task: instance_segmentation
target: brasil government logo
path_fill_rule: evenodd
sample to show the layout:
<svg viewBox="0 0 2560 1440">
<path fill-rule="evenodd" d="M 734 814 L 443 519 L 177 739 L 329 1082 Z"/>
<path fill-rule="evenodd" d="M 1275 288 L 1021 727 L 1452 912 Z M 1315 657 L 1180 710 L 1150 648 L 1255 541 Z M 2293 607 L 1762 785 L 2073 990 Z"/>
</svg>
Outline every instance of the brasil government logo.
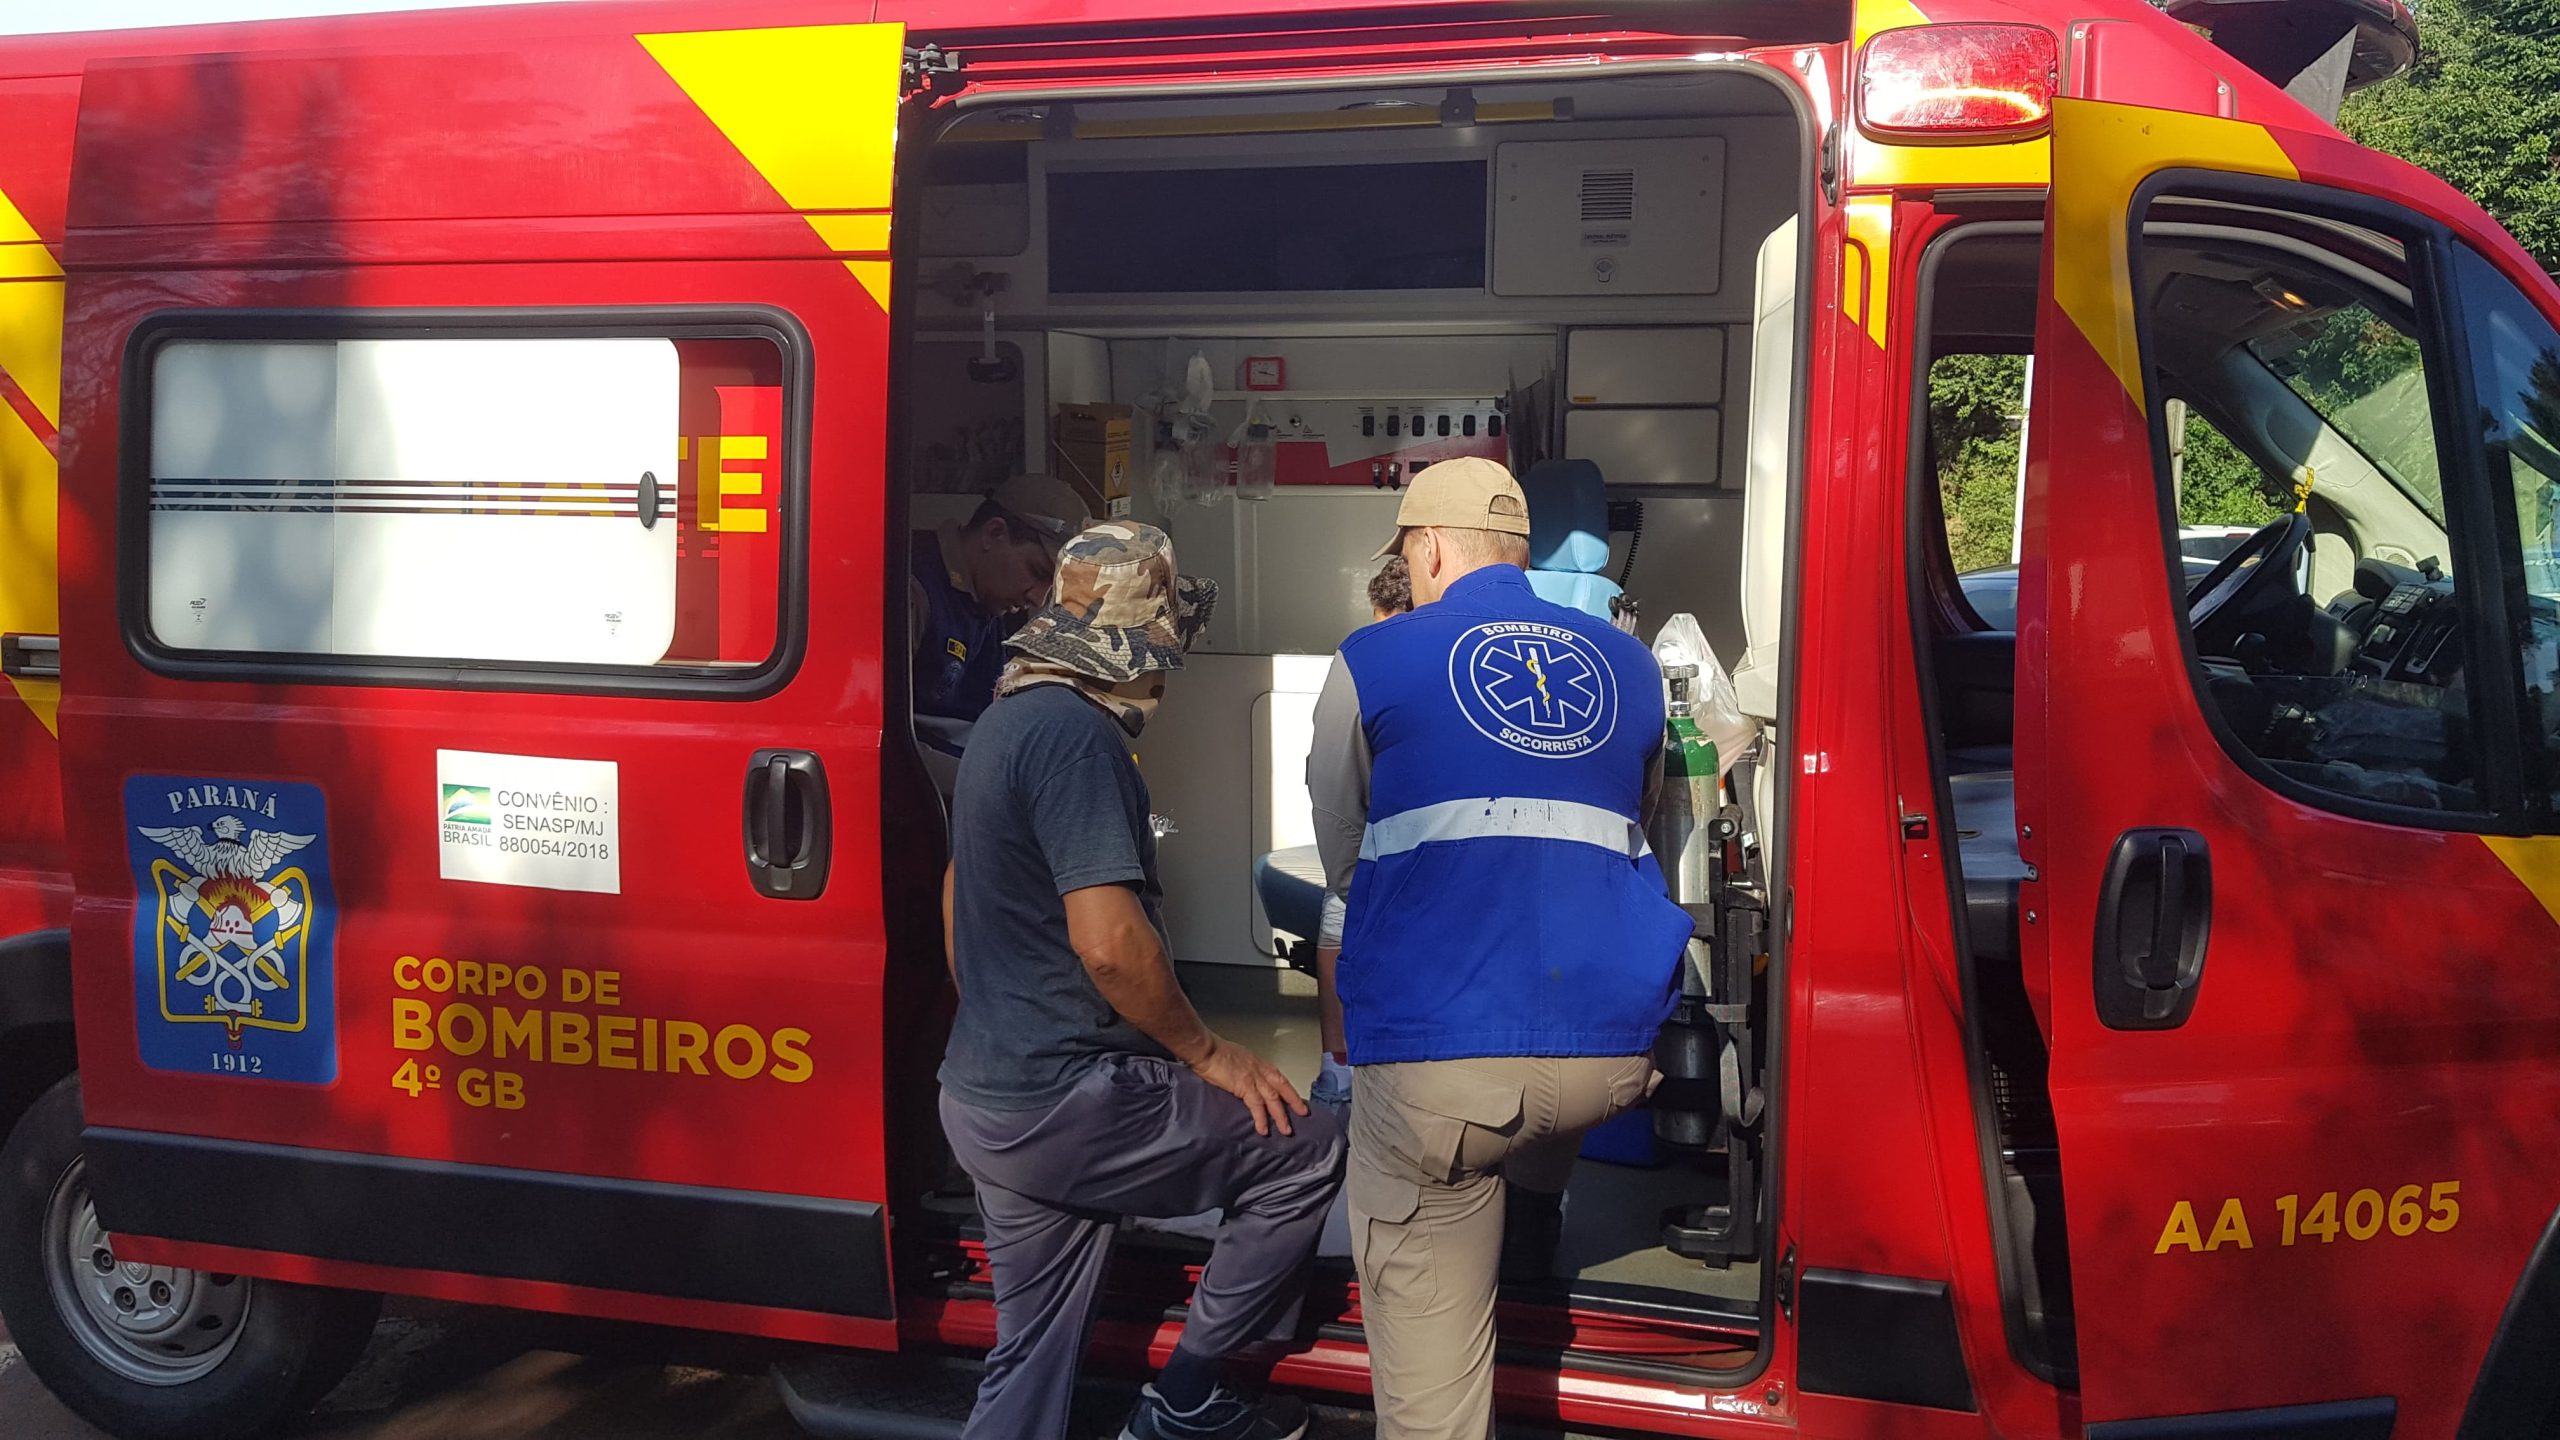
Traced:
<svg viewBox="0 0 2560 1440">
<path fill-rule="evenodd" d="M 1570 630 L 1533 622 L 1493 622 L 1474 627 L 1461 635 L 1450 653 L 1450 685 L 1461 711 L 1481 734 L 1509 748 L 1538 758 L 1563 758 L 1583 754 L 1603 744 L 1613 732 L 1617 714 L 1615 679 L 1595 643 Z"/>
<path fill-rule="evenodd" d="M 313 785 L 137 775 L 124 787 L 129 855 L 136 887 L 135 970 L 140 1048 L 146 1064 L 162 1069 L 317 1083 L 335 1079 L 333 952 L 335 922 L 322 794 Z"/>
<path fill-rule="evenodd" d="M 448 825 L 461 824 L 486 827 L 492 823 L 492 805 L 489 787 L 455 784 L 441 784 L 441 822 Z"/>
</svg>

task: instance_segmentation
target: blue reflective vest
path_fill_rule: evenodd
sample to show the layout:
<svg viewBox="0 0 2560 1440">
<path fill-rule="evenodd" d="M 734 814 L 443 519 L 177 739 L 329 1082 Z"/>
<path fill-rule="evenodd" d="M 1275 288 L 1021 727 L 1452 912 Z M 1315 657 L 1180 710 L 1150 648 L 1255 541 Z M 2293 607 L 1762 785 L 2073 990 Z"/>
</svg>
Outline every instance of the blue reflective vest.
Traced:
<svg viewBox="0 0 2560 1440">
<path fill-rule="evenodd" d="M 1349 897 L 1338 979 L 1352 1064 L 1508 1056 L 1615 1056 L 1649 1052 L 1677 999 L 1677 967 L 1693 925 L 1670 899 L 1640 824 L 1643 791 L 1658 757 L 1666 720 L 1658 665 L 1640 641 L 1591 616 L 1537 598 L 1519 569 L 1497 565 L 1465 575 L 1439 601 L 1359 631 L 1343 645 L 1372 758 L 1366 830 Z"/>
<path fill-rule="evenodd" d="M 912 657 L 911 690 L 913 709 L 919 714 L 974 722 L 993 701 L 995 685 L 1006 659 L 1004 643 L 1017 626 L 1014 618 L 991 613 L 981 602 L 953 584 L 935 532 L 922 531 L 911 537 L 910 574 L 922 585 L 927 601 L 923 636 Z"/>
</svg>

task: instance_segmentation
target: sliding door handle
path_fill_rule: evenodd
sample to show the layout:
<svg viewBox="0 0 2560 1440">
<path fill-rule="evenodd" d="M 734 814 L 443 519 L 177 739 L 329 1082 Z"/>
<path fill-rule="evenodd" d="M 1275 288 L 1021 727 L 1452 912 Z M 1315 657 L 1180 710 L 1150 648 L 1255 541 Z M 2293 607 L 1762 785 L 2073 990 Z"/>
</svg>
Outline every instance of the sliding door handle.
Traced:
<svg viewBox="0 0 2560 1440">
<path fill-rule="evenodd" d="M 746 773 L 742 804 L 742 828 L 748 875 L 757 891 L 774 899 L 815 899 L 825 888 L 831 851 L 831 809 L 824 767 L 814 754 L 799 750 L 761 749 L 755 752 Z"/>
<path fill-rule="evenodd" d="M 2093 946 L 2093 982 L 2099 1019 L 2110 1028 L 2122 1030 L 2170 1029 L 2183 1025 L 2193 1009 L 2206 958 L 2212 903 L 2211 869 L 2207 841 L 2198 833 L 2185 829 L 2139 828 L 2123 832 L 2107 861 Z"/>
<path fill-rule="evenodd" d="M 0 637 L 0 675 L 32 679 L 56 679 L 60 676 L 58 635 L 9 633 Z"/>
</svg>

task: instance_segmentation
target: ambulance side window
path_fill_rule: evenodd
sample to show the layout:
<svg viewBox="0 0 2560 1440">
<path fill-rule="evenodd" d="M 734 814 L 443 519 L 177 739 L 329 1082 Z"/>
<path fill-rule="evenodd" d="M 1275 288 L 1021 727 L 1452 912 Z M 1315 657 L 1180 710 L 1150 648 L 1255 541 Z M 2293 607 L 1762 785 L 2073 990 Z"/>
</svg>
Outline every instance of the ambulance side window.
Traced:
<svg viewBox="0 0 2560 1440">
<path fill-rule="evenodd" d="M 495 674 L 545 686 L 544 673 L 720 682 L 773 667 L 784 652 L 791 431 L 786 423 L 790 346 L 750 325 L 679 324 L 615 334 L 606 315 L 562 333 L 455 325 L 257 334 L 255 317 L 173 325 L 145 335 L 126 395 L 145 409 L 147 444 L 128 447 L 128 632 L 144 658 L 173 667 L 293 671 L 437 669 L 466 684 Z"/>
<path fill-rule="evenodd" d="M 2510 614 L 2521 655 L 2528 767 L 2546 830 L 2560 805 L 2560 643 L 2560 443 L 2560 337 L 2529 301 L 2485 260 L 2464 247 L 2453 250 L 2451 282 L 2460 296 L 2472 364 L 2472 393 L 2479 410 L 2492 498 L 2501 509 L 2511 505 L 2522 578 L 2521 610 Z"/>
<path fill-rule="evenodd" d="M 2422 252 L 2369 225 L 2309 220 L 2288 211 L 2162 198 L 2146 212 L 2137 271 L 2165 520 L 2178 541 L 2186 620 L 2202 698 L 2229 744 L 2279 787 L 2400 813 L 2409 821 L 2488 809 L 2485 725 L 2500 717 L 2478 703 L 2471 609 L 2494 576 L 2473 574 L 2461 555 L 2486 530 L 2470 503 L 2450 504 L 2438 395 L 2455 362 L 2434 349 Z"/>
</svg>

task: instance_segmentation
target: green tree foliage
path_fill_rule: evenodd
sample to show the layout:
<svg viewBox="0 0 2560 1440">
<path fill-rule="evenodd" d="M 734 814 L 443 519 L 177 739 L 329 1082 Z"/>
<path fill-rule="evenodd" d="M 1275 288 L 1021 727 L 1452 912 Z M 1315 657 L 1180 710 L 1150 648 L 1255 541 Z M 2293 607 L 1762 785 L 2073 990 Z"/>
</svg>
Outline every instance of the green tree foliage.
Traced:
<svg viewBox="0 0 2560 1440">
<path fill-rule="evenodd" d="M 2422 55 L 2409 73 L 2349 98 L 2339 127 L 2362 144 L 2395 154 L 2439 175 L 2494 215 L 2547 270 L 2560 271 L 2560 120 L 2560 0 L 2422 0 L 2417 7 Z"/>
<path fill-rule="evenodd" d="M 2339 125 L 2351 138 L 2435 172 L 2490 211 L 2546 269 L 2560 274 L 2560 0 L 2416 0 L 2423 49 L 2411 72 L 2349 98 Z M 1959 571 L 2006 564 L 2010 553 L 2024 396 L 2024 361 L 2014 356 L 1957 356 L 1940 359 L 1930 373 L 1931 437 L 1952 552 Z M 2358 441 L 2387 450 L 2405 482 L 2426 495 L 2434 481 L 2415 341 L 2359 307 L 2342 312 L 2284 357 L 2279 367 L 2321 410 L 2372 431 Z M 2284 479 L 2267 476 L 2202 416 L 2190 413 L 2184 425 L 2178 513 L 2182 525 L 2260 525 L 2293 503 Z M 2394 430 L 2406 430 L 2410 457 L 2396 454 Z M 2398 412 L 2417 405 L 2415 430 L 2402 423 Z"/>
<path fill-rule="evenodd" d="M 2421 350 L 2416 340 L 2360 304 L 2329 313 L 2307 339 L 2284 354 L 2277 368 L 2325 413 L 2329 413 L 2378 390 L 2421 365 Z"/>
<path fill-rule="evenodd" d="M 1937 359 L 1929 372 L 1930 436 L 1952 556 L 1959 572 L 2005 564 L 2010 561 L 2025 393 L 2025 358 L 2005 355 L 1953 355 Z"/>
<path fill-rule="evenodd" d="M 2531 369 L 2532 390 L 2520 397 L 2529 423 L 2542 438 L 2560 436 L 2560 356 L 2546 349 L 2535 361 Z"/>
<path fill-rule="evenodd" d="M 2005 355 L 1954 355 L 1940 358 L 1929 371 L 1930 437 L 1952 558 L 1959 573 L 2010 563 L 2025 405 L 2025 357 Z M 2185 422 L 2179 516 L 2181 525 L 2259 526 L 2276 516 L 2289 501 L 2242 452 L 2201 416 L 2189 412 Z"/>
<path fill-rule="evenodd" d="M 2295 331 L 2296 344 L 2272 350 L 2261 342 L 2260 356 L 2344 436 L 2391 475 L 2440 523 L 2443 518 L 2440 476 L 2421 348 L 2415 339 L 2359 302 L 2331 311 Z"/>
<path fill-rule="evenodd" d="M 2178 508 L 2181 526 L 2262 526 L 2282 512 L 2291 497 L 2276 494 L 2261 469 L 2201 415 L 2189 410 L 2185 422 Z"/>
</svg>

